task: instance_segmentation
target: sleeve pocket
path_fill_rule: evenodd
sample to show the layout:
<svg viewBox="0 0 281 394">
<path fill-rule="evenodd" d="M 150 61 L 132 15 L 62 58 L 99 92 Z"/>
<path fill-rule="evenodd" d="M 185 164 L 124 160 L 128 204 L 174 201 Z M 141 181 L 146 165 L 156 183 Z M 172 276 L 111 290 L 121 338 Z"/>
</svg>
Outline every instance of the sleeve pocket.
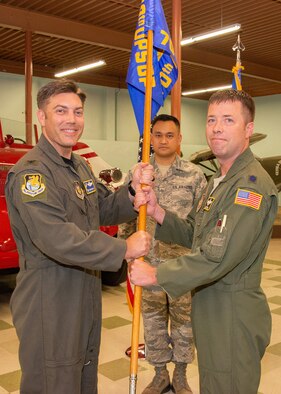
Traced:
<svg viewBox="0 0 281 394">
<path fill-rule="evenodd" d="M 221 262 L 225 253 L 227 247 L 228 239 L 228 235 L 230 230 L 229 227 L 229 223 L 228 225 L 222 228 L 216 225 L 208 234 L 204 243 L 202 246 L 202 249 L 207 258 L 213 261 L 217 262 Z"/>
</svg>

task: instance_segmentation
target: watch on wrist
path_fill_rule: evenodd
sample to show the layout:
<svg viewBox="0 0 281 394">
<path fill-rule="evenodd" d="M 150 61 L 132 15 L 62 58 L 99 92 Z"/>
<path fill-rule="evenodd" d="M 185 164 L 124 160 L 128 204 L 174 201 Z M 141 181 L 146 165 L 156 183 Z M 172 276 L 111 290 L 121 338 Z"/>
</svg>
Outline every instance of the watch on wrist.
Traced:
<svg viewBox="0 0 281 394">
<path fill-rule="evenodd" d="M 131 184 L 132 182 L 131 180 L 128 184 L 128 190 L 131 196 L 134 197 L 135 197 L 136 193 Z"/>
</svg>

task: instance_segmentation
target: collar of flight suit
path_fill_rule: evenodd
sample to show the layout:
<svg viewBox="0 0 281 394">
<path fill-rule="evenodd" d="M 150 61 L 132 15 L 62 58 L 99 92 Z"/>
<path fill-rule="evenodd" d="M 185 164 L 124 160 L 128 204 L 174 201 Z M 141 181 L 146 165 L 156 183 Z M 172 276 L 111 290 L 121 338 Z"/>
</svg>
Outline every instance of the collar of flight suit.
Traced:
<svg viewBox="0 0 281 394">
<path fill-rule="evenodd" d="M 241 155 L 237 157 L 231 167 L 228 171 L 221 183 L 226 182 L 231 178 L 248 166 L 255 158 L 250 148 L 249 147 L 244 151 L 243 151 Z M 217 178 L 221 176 L 221 171 L 219 168 L 218 170 L 214 175 L 212 178 Z"/>
<path fill-rule="evenodd" d="M 68 164 L 64 162 L 60 155 L 53 146 L 47 139 L 44 135 L 45 134 L 41 134 L 41 135 L 38 142 L 36 146 L 43 152 L 54 162 L 59 165 L 63 167 L 72 167 L 68 165 Z M 74 164 L 74 168 L 76 168 L 79 166 L 80 162 L 77 155 L 72 152 L 71 155 L 71 160 L 72 160 Z"/>
</svg>

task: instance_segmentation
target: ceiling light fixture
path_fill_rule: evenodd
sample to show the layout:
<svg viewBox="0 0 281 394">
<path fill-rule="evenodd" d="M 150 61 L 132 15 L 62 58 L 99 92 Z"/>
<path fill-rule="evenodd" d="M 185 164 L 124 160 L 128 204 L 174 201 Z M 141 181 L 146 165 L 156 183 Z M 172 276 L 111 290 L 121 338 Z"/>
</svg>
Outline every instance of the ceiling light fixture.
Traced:
<svg viewBox="0 0 281 394">
<path fill-rule="evenodd" d="M 229 89 L 233 86 L 231 85 L 226 85 L 217 87 L 203 89 L 197 90 L 181 92 L 183 96 L 192 95 L 214 91 L 220 90 Z"/>
<path fill-rule="evenodd" d="M 240 24 L 235 24 L 226 27 L 208 32 L 201 34 L 196 35 L 192 37 L 189 37 L 185 39 L 182 39 L 181 44 L 182 46 L 190 44 L 207 39 L 221 35 L 227 34 L 238 30 L 242 27 L 241 26 Z"/>
<path fill-rule="evenodd" d="M 101 60 L 96 62 L 82 66 L 68 70 L 58 73 L 55 74 L 55 77 L 61 77 L 69 75 L 83 71 L 94 68 L 99 67 L 106 64 L 105 61 Z"/>
</svg>

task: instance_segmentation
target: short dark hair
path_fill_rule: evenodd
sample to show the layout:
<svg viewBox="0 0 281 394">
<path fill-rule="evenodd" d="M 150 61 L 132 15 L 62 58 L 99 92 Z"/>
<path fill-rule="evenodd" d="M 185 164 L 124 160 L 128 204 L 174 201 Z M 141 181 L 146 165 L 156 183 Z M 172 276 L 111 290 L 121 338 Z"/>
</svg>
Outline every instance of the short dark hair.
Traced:
<svg viewBox="0 0 281 394">
<path fill-rule="evenodd" d="M 39 109 L 42 109 L 47 103 L 50 97 L 63 93 L 74 93 L 78 95 L 81 100 L 83 106 L 84 104 L 86 99 L 86 95 L 81 90 L 76 83 L 70 80 L 66 79 L 60 79 L 58 80 L 52 81 L 48 83 L 39 89 L 37 96 L 37 104 Z"/>
<path fill-rule="evenodd" d="M 216 103 L 229 102 L 229 101 L 234 102 L 238 101 L 241 102 L 244 111 L 245 111 L 250 122 L 254 121 L 255 115 L 255 105 L 254 101 L 250 95 L 246 92 L 242 90 L 228 89 L 224 90 L 221 90 L 214 93 L 212 95 L 209 100 L 208 107 L 212 104 Z"/>
<path fill-rule="evenodd" d="M 161 121 L 165 122 L 170 121 L 174 122 L 174 123 L 178 128 L 180 131 L 180 124 L 179 120 L 175 117 L 171 115 L 165 114 L 161 114 L 157 116 L 152 120 L 151 126 L 151 130 L 158 121 Z"/>
</svg>

